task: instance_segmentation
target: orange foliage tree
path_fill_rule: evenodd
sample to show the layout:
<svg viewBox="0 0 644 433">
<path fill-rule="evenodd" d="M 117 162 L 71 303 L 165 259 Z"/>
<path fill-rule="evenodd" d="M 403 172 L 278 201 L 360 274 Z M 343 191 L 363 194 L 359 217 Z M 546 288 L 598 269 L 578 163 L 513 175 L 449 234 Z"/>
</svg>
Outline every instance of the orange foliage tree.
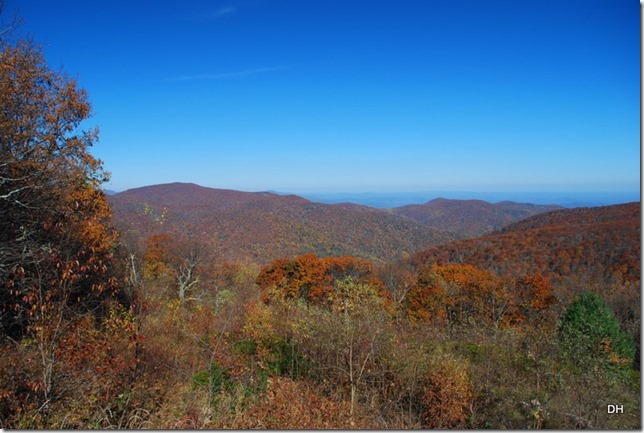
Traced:
<svg viewBox="0 0 644 433">
<path fill-rule="evenodd" d="M 274 297 L 285 299 L 300 298 L 317 305 L 330 305 L 334 299 L 342 295 L 337 282 L 350 277 L 355 283 L 362 283 L 370 285 L 376 293 L 388 300 L 388 296 L 381 281 L 377 277 L 372 265 L 368 261 L 349 256 L 341 257 L 320 258 L 313 253 L 299 256 L 292 260 L 283 258 L 275 260 L 271 264 L 260 271 L 256 281 L 260 288 L 263 301 L 268 302 Z"/>
<path fill-rule="evenodd" d="M 100 185 L 109 178 L 100 161 L 88 152 L 97 138 L 97 129 L 79 130 L 81 122 L 89 117 L 91 108 L 85 91 L 78 88 L 75 81 L 48 68 L 41 52 L 30 43 L 18 42 L 14 46 L 0 41 L 0 185 L 0 333 L 4 342 L 16 342 L 21 348 L 24 369 L 19 376 L 21 380 L 2 392 L 25 404 L 19 409 L 36 411 L 29 416 L 33 424 L 24 424 L 23 428 L 48 426 L 56 406 L 75 385 L 73 367 L 88 364 L 81 362 L 71 362 L 70 356 L 84 356 L 82 351 L 64 349 L 81 344 L 93 345 L 94 336 L 87 324 L 99 327 L 109 312 L 109 305 L 120 300 L 119 279 L 112 264 L 117 234 L 109 225 L 110 209 Z"/>
<path fill-rule="evenodd" d="M 489 271 L 479 269 L 470 265 L 452 264 L 443 266 L 437 265 L 421 268 L 415 285 L 408 295 L 407 310 L 410 317 L 418 321 L 428 321 L 439 324 L 454 324 L 477 323 L 495 326 L 508 326 L 535 319 L 555 302 L 552 285 L 543 277 L 536 275 L 523 276 L 516 279 L 502 278 Z"/>
<path fill-rule="evenodd" d="M 75 82 L 62 74 L 49 70 L 40 52 L 30 44 L 22 42 L 14 46 L 4 45 L 0 47 L 0 141 L 0 214 L 4 215 L 0 223 L 0 269 L 2 332 L 19 338 L 28 323 L 38 290 L 46 287 L 47 299 L 66 297 L 68 302 L 86 300 L 106 289 L 105 267 L 110 258 L 115 235 L 106 223 L 111 211 L 99 186 L 108 178 L 101 165 L 87 150 L 97 139 L 97 130 L 78 131 L 79 124 L 90 115 L 90 107 L 85 91 L 77 87 Z M 45 302 L 44 294 L 37 302 Z"/>
<path fill-rule="evenodd" d="M 172 236 L 166 233 L 153 235 L 146 239 L 146 244 L 147 250 L 144 256 L 143 274 L 146 279 L 159 279 L 163 277 L 173 277 L 173 272 L 170 266 L 170 248 L 173 242 Z"/>
<path fill-rule="evenodd" d="M 497 323 L 501 321 L 509 303 L 508 297 L 500 279 L 490 272 L 478 269 L 468 265 L 453 265 L 441 266 L 435 265 L 430 268 L 421 270 L 416 287 L 411 292 L 409 296 L 409 312 L 412 317 L 444 323 L 446 321 L 452 324 L 474 321 Z"/>
<path fill-rule="evenodd" d="M 527 321 L 532 322 L 538 319 L 545 319 L 544 313 L 557 302 L 553 292 L 553 287 L 549 280 L 538 274 L 530 274 L 515 279 L 514 286 L 517 307 L 515 313 L 517 321 Z"/>
</svg>

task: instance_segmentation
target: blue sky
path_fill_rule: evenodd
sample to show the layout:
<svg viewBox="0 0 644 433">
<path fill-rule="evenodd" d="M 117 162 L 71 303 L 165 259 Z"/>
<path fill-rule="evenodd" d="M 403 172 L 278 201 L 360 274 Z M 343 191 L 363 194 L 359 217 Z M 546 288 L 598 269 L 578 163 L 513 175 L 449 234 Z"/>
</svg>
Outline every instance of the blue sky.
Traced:
<svg viewBox="0 0 644 433">
<path fill-rule="evenodd" d="M 351 1 L 347 0 L 132 1 L 6 0 L 5 16 L 17 11 L 24 21 L 18 31 L 40 43 L 51 66 L 73 75 L 89 93 L 95 114 L 90 123 L 100 125 L 101 138 L 94 151 L 113 175 L 108 188 L 116 190 L 175 181 L 194 182 L 205 186 L 253 191 L 328 192 L 465 191 L 640 192 L 640 4 L 632 0 L 460 0 Z"/>
</svg>

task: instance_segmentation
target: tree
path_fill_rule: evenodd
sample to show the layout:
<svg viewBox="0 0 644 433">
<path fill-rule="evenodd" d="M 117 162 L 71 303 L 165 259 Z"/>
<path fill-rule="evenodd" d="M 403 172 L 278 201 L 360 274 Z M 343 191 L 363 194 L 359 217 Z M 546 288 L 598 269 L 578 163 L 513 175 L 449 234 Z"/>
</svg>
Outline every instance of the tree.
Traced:
<svg viewBox="0 0 644 433">
<path fill-rule="evenodd" d="M 77 87 L 75 81 L 48 68 L 41 53 L 30 43 L 20 42 L 15 45 L 0 45 L 0 181 L 0 295 L 2 332 L 16 338 L 24 331 L 27 319 L 25 294 L 57 272 L 60 277 L 73 272 L 85 286 L 100 283 L 88 277 L 90 273 L 100 274 L 115 237 L 106 224 L 110 211 L 103 193 L 98 186 L 108 178 L 100 162 L 87 151 L 97 139 L 97 130 L 79 131 L 78 126 L 90 115 L 90 106 L 85 91 Z M 100 269 L 94 266 L 101 262 Z"/>
<path fill-rule="evenodd" d="M 205 246 L 193 239 L 163 233 L 150 236 L 146 241 L 147 249 L 144 258 L 143 275 L 149 280 L 156 280 L 161 283 L 176 288 L 176 296 L 181 302 L 200 299 L 195 292 L 201 280 L 200 275 L 203 271 L 202 261 L 206 250 Z"/>
<path fill-rule="evenodd" d="M 109 313 L 109 303 L 115 299 L 120 302 L 119 279 L 111 266 L 117 235 L 109 224 L 110 208 L 100 186 L 108 177 L 100 161 L 88 152 L 97 139 L 97 129 L 79 130 L 81 122 L 89 117 L 91 109 L 86 92 L 64 74 L 50 70 L 39 50 L 31 43 L 20 41 L 13 45 L 0 41 L 0 335 L 24 348 L 25 381 L 16 388 L 25 396 L 15 396 L 17 400 L 28 402 L 37 415 L 31 418 L 46 420 L 50 409 L 74 387 L 74 373 L 69 371 L 74 363 L 63 356 L 65 345 L 85 342 L 91 346 L 93 332 L 86 325 L 98 326 Z"/>
<path fill-rule="evenodd" d="M 349 256 L 321 258 L 311 253 L 298 256 L 294 260 L 284 259 L 277 259 L 268 266 L 263 268 L 259 274 L 256 281 L 262 292 L 262 299 L 267 303 L 274 299 L 295 299 L 300 298 L 312 304 L 330 306 L 333 302 L 334 298 L 341 294 L 342 290 L 338 285 L 339 281 L 350 278 L 356 282 L 370 285 L 384 299 L 389 303 L 389 296 L 380 280 L 378 279 L 371 263 L 365 260 Z"/>
<path fill-rule="evenodd" d="M 538 274 L 530 274 L 517 278 L 514 283 L 515 289 L 516 307 L 512 310 L 514 322 L 526 321 L 530 323 L 547 321 L 549 317 L 547 310 L 558 301 L 553 294 L 553 287 L 549 280 Z"/>
<path fill-rule="evenodd" d="M 573 301 L 564 314 L 559 325 L 559 339 L 563 352 L 575 363 L 584 367 L 591 365 L 601 365 L 612 368 L 631 365 L 635 351 L 633 339 L 621 329 L 619 322 L 613 313 L 599 296 L 591 292 L 586 292 Z"/>
<path fill-rule="evenodd" d="M 416 286 L 408 293 L 409 313 L 412 318 L 439 323 L 446 322 L 451 325 L 475 322 L 497 326 L 503 322 L 511 304 L 510 296 L 501 279 L 491 272 L 475 268 L 471 265 L 453 264 L 444 266 L 435 265 L 421 269 Z"/>
<path fill-rule="evenodd" d="M 419 270 L 416 283 L 408 293 L 406 301 L 408 315 L 416 321 L 455 325 L 460 324 L 475 323 L 497 327 L 505 327 L 525 322 L 546 321 L 546 312 L 556 300 L 552 294 L 553 288 L 549 281 L 539 275 L 528 275 L 515 279 L 507 277 L 502 278 L 489 271 L 462 264 L 424 266 Z"/>
<path fill-rule="evenodd" d="M 382 265 L 377 269 L 378 278 L 382 281 L 384 286 L 391 296 L 393 302 L 401 305 L 407 301 L 406 299 L 414 285 L 414 274 L 412 265 L 407 262 L 400 262 L 396 263 L 390 263 Z"/>
<path fill-rule="evenodd" d="M 170 262 L 170 251 L 173 240 L 172 235 L 165 233 L 153 235 L 146 239 L 145 243 L 147 248 L 144 257 L 143 276 L 148 280 L 171 279 L 174 277 Z"/>
<path fill-rule="evenodd" d="M 360 399 L 360 391 L 368 381 L 376 381 L 384 375 L 382 364 L 382 356 L 391 342 L 391 332 L 385 299 L 380 294 L 380 288 L 367 283 L 360 283 L 349 277 L 336 282 L 337 289 L 334 293 L 328 310 L 310 305 L 296 325 L 297 332 L 295 338 L 302 352 L 319 370 L 324 377 L 346 385 L 348 389 L 350 404 L 349 414 L 352 426 L 355 421 L 356 412 Z"/>
<path fill-rule="evenodd" d="M 16 13 L 11 20 L 11 22 L 7 22 L 1 21 L 0 24 L 0 42 L 6 37 L 12 33 L 12 32 L 20 22 L 20 21 Z M 0 0 L 0 16 L 3 16 L 3 12 L 5 4 L 5 0 Z"/>
</svg>

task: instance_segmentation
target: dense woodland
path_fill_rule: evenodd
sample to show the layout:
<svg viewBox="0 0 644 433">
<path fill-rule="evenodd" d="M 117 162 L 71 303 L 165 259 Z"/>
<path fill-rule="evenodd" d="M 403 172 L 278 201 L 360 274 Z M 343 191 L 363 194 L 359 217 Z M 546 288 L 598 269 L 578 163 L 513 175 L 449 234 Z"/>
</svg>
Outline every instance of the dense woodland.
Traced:
<svg viewBox="0 0 644 433">
<path fill-rule="evenodd" d="M 455 239 L 454 235 L 391 213 L 359 205 L 330 205 L 312 202 L 294 195 L 280 195 L 272 193 L 254 193 L 206 188 L 191 184 L 176 183 L 132 189 L 109 197 L 114 213 L 114 222 L 123 231 L 134 231 L 140 238 L 163 233 L 191 234 L 199 238 L 199 242 L 209 248 L 214 260 L 266 264 L 276 258 L 293 256 L 310 252 L 331 256 L 350 255 L 381 262 L 407 257 L 415 251 Z"/>
<path fill-rule="evenodd" d="M 476 238 L 461 239 L 396 212 L 386 213 L 359 206 L 324 206 L 294 197 L 277 197 L 281 206 L 267 217 L 254 199 L 232 192 L 209 211 L 196 212 L 201 224 L 190 223 L 191 202 L 170 204 L 152 196 L 116 198 L 112 203 L 137 217 L 113 220 L 112 207 L 100 187 L 109 176 L 90 152 L 98 131 L 81 129 L 91 111 L 87 94 L 67 75 L 51 70 L 33 43 L 3 41 L 0 47 L 0 428 L 269 428 L 515 428 L 640 428 L 640 204 L 550 211 Z M 239 222 L 250 234 L 233 227 L 241 201 L 258 216 Z M 240 249 L 237 257 L 230 246 L 247 247 L 251 235 L 256 254 Z M 624 405 L 624 414 L 607 414 L 608 404 Z M 315 222 L 312 226 L 297 225 L 288 215 Z M 368 238 L 379 241 L 361 248 Z M 233 216 L 223 218 L 227 206 Z"/>
</svg>

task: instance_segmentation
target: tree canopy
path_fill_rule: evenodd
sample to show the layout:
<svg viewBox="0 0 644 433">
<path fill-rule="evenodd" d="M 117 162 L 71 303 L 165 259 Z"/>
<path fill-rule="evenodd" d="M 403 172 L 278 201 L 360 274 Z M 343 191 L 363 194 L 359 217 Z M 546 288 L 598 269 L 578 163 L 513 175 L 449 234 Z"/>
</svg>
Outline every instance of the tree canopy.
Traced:
<svg viewBox="0 0 644 433">
<path fill-rule="evenodd" d="M 111 212 L 99 185 L 108 179 L 101 162 L 88 152 L 98 137 L 98 129 L 80 130 L 81 122 L 89 118 L 91 109 L 86 92 L 65 74 L 50 69 L 38 47 L 29 42 L 21 41 L 14 44 L 2 43 L 0 47 L 0 216 L 0 249 L 1 321 L 3 334 L 18 335 L 24 330 L 34 290 L 46 287 L 47 296 L 54 297 L 54 286 L 65 285 L 65 297 L 84 298 L 91 292 L 101 292 L 106 285 L 95 277 L 103 273 L 116 236 L 106 224 Z"/>
</svg>

